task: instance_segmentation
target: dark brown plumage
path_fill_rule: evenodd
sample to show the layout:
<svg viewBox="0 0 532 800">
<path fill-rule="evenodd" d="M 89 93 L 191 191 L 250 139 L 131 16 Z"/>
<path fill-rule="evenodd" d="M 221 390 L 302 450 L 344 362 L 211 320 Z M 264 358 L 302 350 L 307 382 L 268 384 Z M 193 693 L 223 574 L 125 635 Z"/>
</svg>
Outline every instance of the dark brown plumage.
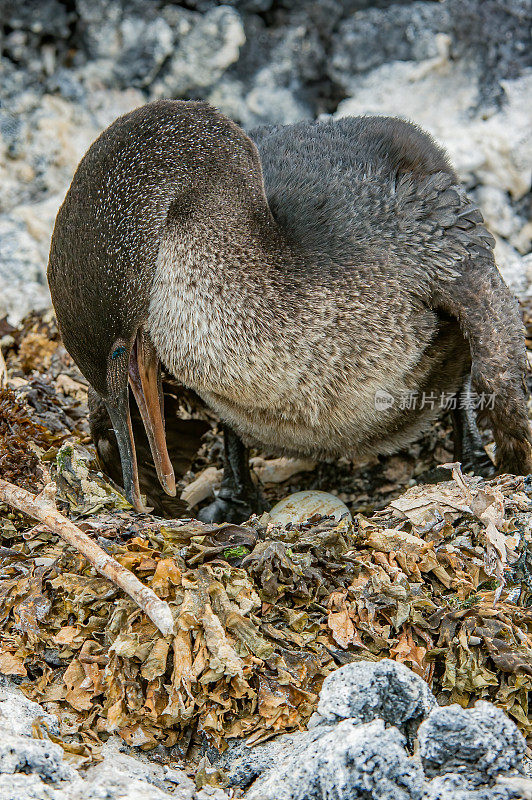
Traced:
<svg viewBox="0 0 532 800">
<path fill-rule="evenodd" d="M 420 128 L 389 118 L 356 118 L 273 127 L 247 134 L 206 104 L 159 100 L 119 119 L 99 137 L 82 161 L 58 215 L 50 254 L 49 283 L 65 345 L 107 406 L 119 439 L 126 487 L 138 506 L 127 417 L 127 376 L 144 372 L 148 400 L 143 418 L 151 425 L 152 449 L 157 457 L 162 425 L 154 392 L 158 358 L 181 383 L 195 390 L 226 424 L 230 438 L 223 494 L 203 516 L 208 519 L 241 517 L 260 501 L 250 495 L 244 445 L 257 444 L 279 452 L 329 458 L 391 452 L 413 440 L 436 416 L 439 407 L 405 408 L 398 398 L 411 393 L 457 393 L 471 374 L 473 391 L 494 396 L 484 413 L 494 432 L 499 469 L 524 473 L 530 470 L 530 438 L 523 385 L 525 358 L 522 327 L 515 302 L 493 263 L 492 241 L 479 212 L 466 195 L 442 150 Z M 158 472 L 163 484 L 173 485 L 163 453 Z M 384 392 L 394 401 L 384 409 L 374 401 L 377 393 Z M 132 380 L 142 406 L 140 381 Z"/>
</svg>

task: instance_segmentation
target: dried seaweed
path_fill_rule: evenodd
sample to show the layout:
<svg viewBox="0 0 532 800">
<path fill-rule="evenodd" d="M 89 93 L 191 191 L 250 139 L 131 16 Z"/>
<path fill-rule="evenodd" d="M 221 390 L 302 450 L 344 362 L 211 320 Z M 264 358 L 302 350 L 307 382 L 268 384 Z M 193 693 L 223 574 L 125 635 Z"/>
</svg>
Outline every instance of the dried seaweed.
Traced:
<svg viewBox="0 0 532 800">
<path fill-rule="evenodd" d="M 245 737 L 252 743 L 304 725 L 315 708 L 322 681 L 331 670 L 348 661 L 389 657 L 405 663 L 428 681 L 442 703 L 458 702 L 465 706 L 483 697 L 506 709 L 527 736 L 532 735 L 529 708 L 532 679 L 532 482 L 507 475 L 490 481 L 465 479 L 404 490 L 413 453 L 392 457 L 378 467 L 387 483 L 377 484 L 373 465 L 353 474 L 372 494 L 347 526 L 323 517 L 300 526 L 274 527 L 266 515 L 242 525 L 204 525 L 191 519 L 164 519 L 132 512 L 121 494 L 100 472 L 81 420 L 75 421 L 62 409 L 83 408 L 83 384 L 69 371 L 74 388 L 58 378 L 72 368 L 59 348 L 41 375 L 33 375 L 16 391 L 2 395 L 7 421 L 0 429 L 0 461 L 20 469 L 11 477 L 34 491 L 40 468 L 50 466 L 63 509 L 81 528 L 170 605 L 177 634 L 164 638 L 133 602 L 97 574 L 44 527 L 24 524 L 0 513 L 0 672 L 17 677 L 26 693 L 60 716 L 63 743 L 78 758 L 94 758 L 102 741 L 116 731 L 129 745 L 180 747 L 183 752 L 204 739 L 221 750 L 229 737 Z M 218 467 L 219 438 L 213 430 L 187 480 L 208 466 Z M 271 499 L 326 475 L 318 470 L 264 490 Z M 494 563 L 491 522 L 505 549 Z M 20 363 L 17 350 L 6 359 L 12 375 Z M 349 466 L 341 463 L 338 473 L 343 481 Z M 61 358 L 62 369 L 54 374 L 54 358 Z M 9 451 L 13 434 L 20 450 Z M 61 428 L 52 435 L 47 420 Z M 496 516 L 484 514 L 495 503 Z"/>
<path fill-rule="evenodd" d="M 49 448 L 58 438 L 50 433 L 45 427 L 34 422 L 29 416 L 27 407 L 19 401 L 11 389 L 5 388 L 0 390 L 0 476 L 34 492 L 42 482 L 43 474 L 40 466 L 39 455 Z"/>
</svg>

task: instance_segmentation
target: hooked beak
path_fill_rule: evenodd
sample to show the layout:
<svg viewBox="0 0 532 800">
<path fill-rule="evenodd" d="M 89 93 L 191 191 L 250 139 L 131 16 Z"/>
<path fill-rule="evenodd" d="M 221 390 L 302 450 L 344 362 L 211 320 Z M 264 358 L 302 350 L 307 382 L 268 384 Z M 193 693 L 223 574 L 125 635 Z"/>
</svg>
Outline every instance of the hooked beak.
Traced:
<svg viewBox="0 0 532 800">
<path fill-rule="evenodd" d="M 105 402 L 117 440 L 122 468 L 123 481 L 126 497 L 136 510 L 142 513 L 147 511 L 142 502 L 140 493 L 135 447 L 129 407 L 129 403 L 128 386 L 114 403 Z"/>
<path fill-rule="evenodd" d="M 165 492 L 171 496 L 176 496 L 176 488 L 174 472 L 167 450 L 163 416 L 163 399 L 159 360 L 151 342 L 139 331 L 133 346 L 129 364 L 129 381 L 144 424 L 159 480 Z M 128 386 L 114 403 L 105 402 L 116 435 L 121 461 L 125 493 L 128 500 L 140 513 L 147 511 L 141 500 L 135 446 L 129 408 Z"/>
<path fill-rule="evenodd" d="M 167 449 L 164 422 L 164 406 L 159 358 L 151 342 L 143 333 L 139 332 L 134 343 L 129 364 L 129 383 L 131 387 L 144 424 L 158 477 L 161 485 L 166 493 L 172 497 L 176 496 L 176 486 L 174 472 Z"/>
</svg>

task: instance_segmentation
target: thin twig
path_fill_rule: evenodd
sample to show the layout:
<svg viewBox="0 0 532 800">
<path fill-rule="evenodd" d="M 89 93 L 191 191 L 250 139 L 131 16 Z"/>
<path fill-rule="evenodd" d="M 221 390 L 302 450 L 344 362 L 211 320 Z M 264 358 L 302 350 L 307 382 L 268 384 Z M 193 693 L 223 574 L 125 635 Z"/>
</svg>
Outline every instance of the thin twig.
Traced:
<svg viewBox="0 0 532 800">
<path fill-rule="evenodd" d="M 149 617 L 164 636 L 174 633 L 174 624 L 170 607 L 149 588 L 143 585 L 134 574 L 120 564 L 103 550 L 88 536 L 54 507 L 51 489 L 54 484 L 48 484 L 43 491 L 37 496 L 0 478 L 0 501 L 16 508 L 43 523 L 66 542 L 78 550 L 100 574 L 125 591 Z"/>
</svg>

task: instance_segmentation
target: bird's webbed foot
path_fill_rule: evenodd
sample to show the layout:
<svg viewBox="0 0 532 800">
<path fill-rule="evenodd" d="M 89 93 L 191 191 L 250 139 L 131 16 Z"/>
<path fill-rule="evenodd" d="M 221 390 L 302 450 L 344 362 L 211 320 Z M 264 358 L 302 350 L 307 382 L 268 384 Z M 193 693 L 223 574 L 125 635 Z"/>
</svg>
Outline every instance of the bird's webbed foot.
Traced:
<svg viewBox="0 0 532 800">
<path fill-rule="evenodd" d="M 492 478 L 496 472 L 496 468 L 493 462 L 483 448 L 481 451 L 474 451 L 469 453 L 463 458 L 461 467 L 463 472 L 467 473 L 471 472 L 486 479 Z"/>
<path fill-rule="evenodd" d="M 207 506 L 202 509 L 197 515 L 199 520 L 205 523 L 219 523 L 223 522 L 238 523 L 245 521 L 252 515 L 267 510 L 267 505 L 264 500 L 261 493 L 257 487 L 253 487 L 253 489 L 249 489 L 244 495 L 237 496 L 232 492 L 230 488 L 221 488 L 219 493 L 215 500 Z"/>
<path fill-rule="evenodd" d="M 453 460 L 461 463 L 461 468 L 464 473 L 472 473 L 487 479 L 493 477 L 496 472 L 496 467 L 484 449 L 481 435 L 477 426 L 476 415 L 472 406 L 473 400 L 470 375 L 465 378 L 461 391 L 456 394 L 456 407 L 452 413 L 454 447 Z M 420 482 L 435 484 L 439 482 L 450 480 L 451 476 L 449 469 L 439 466 L 427 471 L 420 476 Z"/>
<path fill-rule="evenodd" d="M 224 426 L 224 472 L 220 490 L 215 500 L 210 504 L 202 509 L 197 515 L 199 520 L 206 523 L 217 523 L 224 522 L 239 523 L 248 519 L 253 514 L 268 510 L 259 488 L 253 482 L 249 465 L 249 452 L 237 435 L 231 428 Z"/>
<path fill-rule="evenodd" d="M 495 466 L 483 447 L 482 439 L 477 425 L 476 416 L 472 406 L 472 393 L 471 378 L 467 375 L 461 393 L 457 396 L 458 406 L 452 413 L 454 441 L 454 460 L 461 462 L 462 471 L 466 473 L 470 472 L 487 479 L 493 477 L 496 471 Z"/>
</svg>

